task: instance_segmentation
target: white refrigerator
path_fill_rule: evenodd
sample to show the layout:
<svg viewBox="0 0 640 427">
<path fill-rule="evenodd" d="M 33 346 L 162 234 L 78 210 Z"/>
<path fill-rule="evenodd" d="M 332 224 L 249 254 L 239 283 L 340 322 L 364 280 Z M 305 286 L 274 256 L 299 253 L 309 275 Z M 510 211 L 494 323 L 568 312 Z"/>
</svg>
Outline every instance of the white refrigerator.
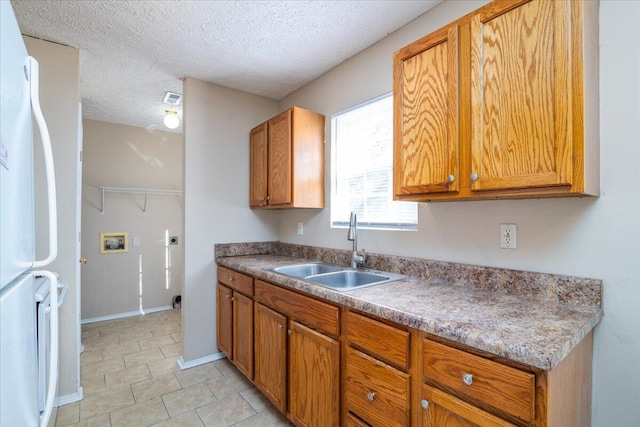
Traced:
<svg viewBox="0 0 640 427">
<path fill-rule="evenodd" d="M 53 261 L 57 253 L 57 224 L 53 160 L 48 131 L 38 101 L 38 66 L 36 61 L 28 56 L 10 1 L 0 1 L 0 426 L 46 426 L 50 421 L 57 384 L 58 364 L 58 310 L 50 309 L 48 338 L 49 350 L 45 397 L 42 405 L 39 387 L 43 373 L 39 368 L 37 346 L 36 301 L 35 276 L 49 280 L 51 307 L 58 307 L 58 286 L 56 274 L 40 269 Z M 38 125 L 46 167 L 49 217 L 49 244 L 47 259 L 35 260 L 33 165 L 33 122 Z"/>
</svg>

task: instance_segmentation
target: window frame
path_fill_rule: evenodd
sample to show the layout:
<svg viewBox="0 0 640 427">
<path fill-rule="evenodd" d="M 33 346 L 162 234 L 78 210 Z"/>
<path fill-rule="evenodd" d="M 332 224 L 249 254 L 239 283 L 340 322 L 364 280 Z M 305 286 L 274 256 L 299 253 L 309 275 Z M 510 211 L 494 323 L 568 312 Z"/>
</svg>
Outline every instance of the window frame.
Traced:
<svg viewBox="0 0 640 427">
<path fill-rule="evenodd" d="M 331 115 L 331 183 L 330 224 L 331 228 L 347 228 L 349 225 L 349 218 L 342 220 L 334 219 L 336 215 L 334 209 L 336 209 L 336 203 L 340 196 L 338 194 L 338 148 L 337 121 L 338 117 L 353 111 L 391 97 L 392 114 L 391 119 L 391 156 L 393 156 L 393 92 L 387 92 L 383 94 Z M 412 204 L 415 205 L 415 223 L 399 222 L 376 222 L 364 221 L 358 217 L 358 228 L 362 229 L 396 231 L 418 231 L 418 202 L 400 201 L 393 200 L 393 161 L 391 161 L 390 168 L 391 177 L 389 183 L 389 189 L 392 203 Z M 370 193 L 365 193 L 365 198 L 369 196 Z"/>
</svg>

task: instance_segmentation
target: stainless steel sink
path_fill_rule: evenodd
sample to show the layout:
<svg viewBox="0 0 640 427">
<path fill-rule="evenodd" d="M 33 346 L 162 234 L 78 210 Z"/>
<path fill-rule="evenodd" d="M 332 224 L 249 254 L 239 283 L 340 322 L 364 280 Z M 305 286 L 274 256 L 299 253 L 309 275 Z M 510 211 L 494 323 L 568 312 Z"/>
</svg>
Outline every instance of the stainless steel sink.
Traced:
<svg viewBox="0 0 640 427">
<path fill-rule="evenodd" d="M 405 276 L 393 273 L 370 270 L 358 270 L 342 267 L 337 265 L 319 262 L 309 263 L 287 265 L 268 269 L 272 271 L 288 276 L 300 278 L 306 281 L 315 283 L 332 289 L 345 291 L 357 289 L 364 287 L 386 283 L 405 278 Z"/>
<path fill-rule="evenodd" d="M 271 270 L 275 272 L 289 276 L 302 278 L 315 275 L 339 271 L 344 269 L 341 267 L 336 265 L 324 263 L 306 263 L 304 264 L 290 265 L 273 268 Z"/>
<path fill-rule="evenodd" d="M 305 280 L 338 290 L 351 290 L 374 285 L 386 283 L 402 279 L 406 276 L 385 272 L 352 270 L 341 271 L 305 277 Z"/>
</svg>

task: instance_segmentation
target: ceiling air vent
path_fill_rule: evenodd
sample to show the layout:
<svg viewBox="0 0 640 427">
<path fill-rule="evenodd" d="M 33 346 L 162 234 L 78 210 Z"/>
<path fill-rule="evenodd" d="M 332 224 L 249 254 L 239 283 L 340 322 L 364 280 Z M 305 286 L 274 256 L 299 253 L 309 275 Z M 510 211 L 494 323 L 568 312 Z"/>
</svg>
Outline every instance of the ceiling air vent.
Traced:
<svg viewBox="0 0 640 427">
<path fill-rule="evenodd" d="M 171 92 L 166 92 L 163 101 L 166 104 L 173 105 L 171 106 L 176 106 L 180 104 L 182 99 L 182 94 L 175 93 Z"/>
</svg>

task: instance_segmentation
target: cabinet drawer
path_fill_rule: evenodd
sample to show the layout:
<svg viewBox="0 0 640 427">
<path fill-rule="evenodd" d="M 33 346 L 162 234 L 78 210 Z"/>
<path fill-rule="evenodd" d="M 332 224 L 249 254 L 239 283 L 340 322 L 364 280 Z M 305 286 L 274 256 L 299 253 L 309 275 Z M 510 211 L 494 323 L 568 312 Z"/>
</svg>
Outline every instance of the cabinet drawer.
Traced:
<svg viewBox="0 0 640 427">
<path fill-rule="evenodd" d="M 347 410 L 352 412 L 372 426 L 410 426 L 410 376 L 387 365 L 359 351 L 347 346 L 346 351 L 346 370 L 345 374 L 346 394 L 346 402 Z"/>
<path fill-rule="evenodd" d="M 224 267 L 219 266 L 217 275 L 218 281 L 248 296 L 253 296 L 254 290 L 253 277 L 246 275 Z"/>
<path fill-rule="evenodd" d="M 377 358 L 405 370 L 409 370 L 410 338 L 410 332 L 394 327 L 352 312 L 347 312 L 346 332 L 347 338 L 350 342 L 370 352 Z"/>
<path fill-rule="evenodd" d="M 275 310 L 292 318 L 318 331 L 334 336 L 339 336 L 339 308 L 337 307 L 304 295 L 268 283 L 260 280 L 256 280 L 255 287 L 255 298 L 259 301 Z"/>
<path fill-rule="evenodd" d="M 366 423 L 359 419 L 351 413 L 350 412 L 346 414 L 345 426 L 348 427 L 369 427 Z"/>
<path fill-rule="evenodd" d="M 423 427 L 440 427 L 444 425 L 454 425 L 457 427 L 515 427 L 515 425 L 500 418 L 486 412 L 472 405 L 446 393 L 438 389 L 423 385 L 423 398 L 422 402 L 423 412 Z"/>
<path fill-rule="evenodd" d="M 484 358 L 464 352 L 430 340 L 424 340 L 423 351 L 423 371 L 424 377 L 435 381 L 472 398 L 490 405 L 529 422 L 535 422 L 535 375 Z"/>
</svg>

